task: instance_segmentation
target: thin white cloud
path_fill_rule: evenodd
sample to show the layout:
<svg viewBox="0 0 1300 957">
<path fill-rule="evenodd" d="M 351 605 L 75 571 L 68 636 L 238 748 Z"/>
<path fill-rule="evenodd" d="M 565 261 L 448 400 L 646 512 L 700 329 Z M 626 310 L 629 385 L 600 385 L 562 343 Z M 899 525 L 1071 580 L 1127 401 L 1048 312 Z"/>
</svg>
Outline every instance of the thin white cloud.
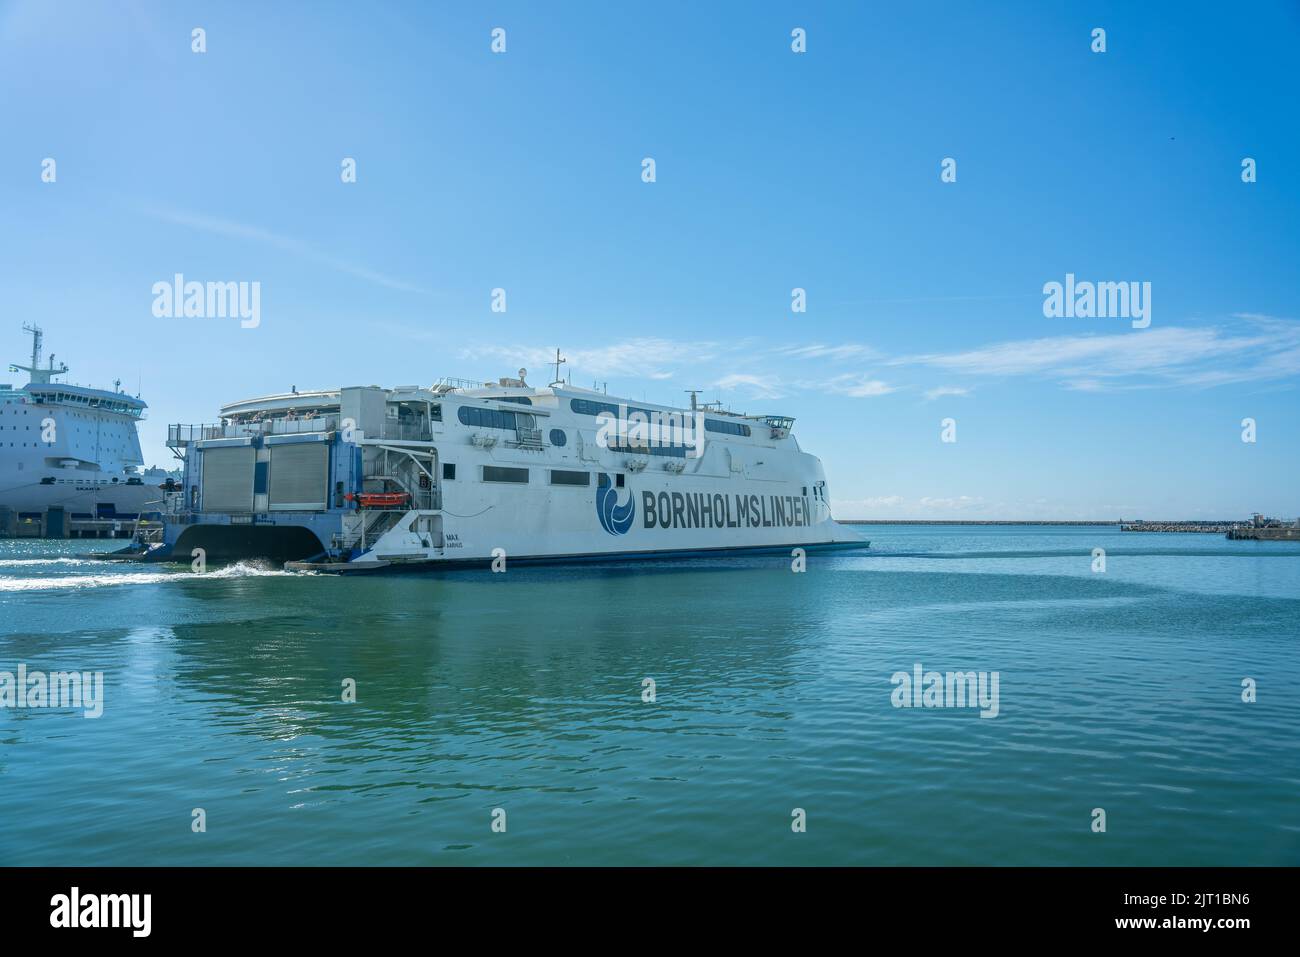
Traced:
<svg viewBox="0 0 1300 957">
<path fill-rule="evenodd" d="M 866 345 L 849 343 L 832 346 L 818 343 L 814 344 L 783 346 L 772 351 L 777 355 L 800 359 L 828 359 L 837 360 L 874 358 L 880 353 Z"/>
<path fill-rule="evenodd" d="M 964 387 L 950 386 L 941 386 L 924 391 L 924 397 L 928 400 L 933 400 L 947 396 L 961 397 L 969 395 L 973 390 Z"/>
<path fill-rule="evenodd" d="M 847 509 L 860 512 L 883 509 L 894 509 L 905 505 L 907 500 L 903 496 L 897 495 L 889 495 L 850 500 L 833 500 L 832 505 L 837 509 Z"/>
<path fill-rule="evenodd" d="M 150 208 L 147 213 L 158 220 L 227 238 L 259 243 L 320 264 L 332 269 L 391 289 L 427 295 L 428 291 L 416 285 L 386 275 L 349 261 L 326 254 L 304 241 L 281 235 L 259 227 L 201 215 L 181 210 Z"/>
<path fill-rule="evenodd" d="M 564 352 L 574 383 L 585 385 L 592 380 L 677 380 L 683 388 L 701 387 L 739 393 L 743 398 L 770 399 L 811 392 L 866 400 L 918 388 L 926 401 L 973 394 L 975 386 L 949 382 L 924 389 L 921 383 L 894 381 L 867 370 L 838 372 L 813 379 L 801 365 L 802 375 L 784 375 L 791 359 L 806 360 L 832 370 L 857 358 L 901 372 L 908 368 L 941 370 L 946 377 L 1026 377 L 1052 380 L 1073 391 L 1094 392 L 1180 387 L 1200 388 L 1229 383 L 1280 380 L 1300 375 L 1300 322 L 1242 313 L 1234 327 L 1166 327 L 1134 332 L 1056 336 L 1003 342 L 964 351 L 915 354 L 886 359 L 866 344 L 790 344 L 765 348 L 753 339 L 724 342 L 642 337 Z M 461 357 L 541 370 L 554 363 L 554 347 L 487 344 L 463 349 Z"/>
<path fill-rule="evenodd" d="M 973 514 L 982 515 L 990 510 L 999 510 L 1005 507 L 1005 503 L 991 503 L 979 496 L 959 495 L 944 497 L 926 496 L 914 499 L 895 494 L 853 499 L 831 499 L 831 505 L 835 517 L 843 519 L 921 518 L 950 517 L 957 513 L 969 517 Z"/>
<path fill-rule="evenodd" d="M 705 364 L 715 361 L 719 353 L 719 344 L 708 342 L 686 342 L 650 337 L 643 337 L 586 349 L 561 349 L 561 355 L 566 361 L 562 367 L 562 374 L 571 370 L 575 379 L 607 376 L 634 379 L 666 380 L 674 376 L 673 366 Z M 553 375 L 556 347 L 495 345 L 476 346 L 461 351 L 461 357 L 468 359 L 491 359 L 535 369 L 551 367 Z"/>
<path fill-rule="evenodd" d="M 734 391 L 753 399 L 778 399 L 797 392 L 817 392 L 859 398 L 880 396 L 896 391 L 894 386 L 863 373 L 846 373 L 824 379 L 784 378 L 769 370 L 773 358 L 826 352 L 827 357 L 844 356 L 855 351 L 866 355 L 868 347 L 785 346 L 767 350 L 755 349 L 753 342 L 725 343 L 642 337 L 587 349 L 563 350 L 566 371 L 570 371 L 576 384 L 584 385 L 589 378 L 649 379 L 654 380 L 679 379 L 684 387 L 700 386 L 723 391 Z M 467 360 L 489 360 L 536 369 L 554 365 L 555 347 L 491 345 L 472 346 L 461 351 L 460 357 Z M 742 367 L 715 379 L 702 378 L 701 373 L 714 373 L 729 366 Z"/>
<path fill-rule="evenodd" d="M 1030 376 L 1059 378 L 1068 388 L 1087 391 L 1148 387 L 1159 384 L 1201 387 L 1300 375 L 1300 323 L 1268 317 L 1242 315 L 1247 327 L 1235 332 L 1213 327 L 1167 327 L 1129 333 L 1062 336 L 1010 341 L 961 352 L 917 354 L 890 360 L 889 365 L 920 365 L 973 376 Z"/>
<path fill-rule="evenodd" d="M 941 520 L 945 519 L 1002 521 L 1035 519 L 1052 520 L 1111 520 L 1134 515 L 1134 506 L 1101 505 L 1094 508 L 1085 508 L 1044 498 L 1014 501 L 995 501 L 976 495 L 923 496 L 915 498 L 892 494 L 853 499 L 832 499 L 830 504 L 835 518 L 842 520 L 860 519 L 882 521 L 918 519 Z"/>
<path fill-rule="evenodd" d="M 711 388 L 727 391 L 744 390 L 751 398 L 762 399 L 776 399 L 784 397 L 787 393 L 775 379 L 765 376 L 741 374 L 731 374 L 711 384 Z"/>
<path fill-rule="evenodd" d="M 952 497 L 923 497 L 919 499 L 919 504 L 925 512 L 941 511 L 955 511 L 982 510 L 988 508 L 988 503 L 982 498 L 974 496 L 960 495 Z"/>
<path fill-rule="evenodd" d="M 878 397 L 897 391 L 896 388 L 883 381 L 872 378 L 864 374 L 839 375 L 822 383 L 810 384 L 822 386 L 822 390 L 835 394 L 858 398 Z"/>
</svg>

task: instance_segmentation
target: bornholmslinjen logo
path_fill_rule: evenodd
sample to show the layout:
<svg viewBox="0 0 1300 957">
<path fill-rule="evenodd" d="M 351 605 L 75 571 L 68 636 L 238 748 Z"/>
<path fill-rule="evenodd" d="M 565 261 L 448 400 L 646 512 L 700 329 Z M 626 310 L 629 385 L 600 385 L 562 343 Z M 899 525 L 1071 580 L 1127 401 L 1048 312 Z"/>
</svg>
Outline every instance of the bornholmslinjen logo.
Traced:
<svg viewBox="0 0 1300 957">
<path fill-rule="evenodd" d="M 999 696 L 1000 672 L 950 672 L 924 671 L 920 662 L 914 664 L 912 673 L 898 671 L 891 676 L 891 683 L 897 686 L 891 694 L 891 702 L 894 708 L 980 708 L 980 718 L 995 718 L 999 712 Z"/>
<path fill-rule="evenodd" d="M 632 490 L 628 490 L 628 505 L 619 505 L 619 493 L 608 475 L 602 472 L 595 486 L 595 515 L 601 522 L 601 528 L 611 534 L 627 534 L 632 525 L 632 521 L 637 515 L 637 502 L 632 496 Z"/>
<path fill-rule="evenodd" d="M 618 504 L 618 492 L 608 474 L 600 473 L 596 495 L 596 511 L 602 527 L 610 535 L 623 535 L 629 531 L 635 516 L 635 502 L 630 490 L 628 501 L 625 505 Z"/>
<path fill-rule="evenodd" d="M 103 672 L 54 672 L 28 671 L 26 664 L 20 664 L 16 673 L 0 670 L 0 708 L 29 709 L 82 709 L 84 718 L 100 718 L 103 713 Z"/>
<path fill-rule="evenodd" d="M 73 886 L 69 894 L 56 894 L 51 899 L 50 925 L 55 928 L 131 928 L 134 938 L 148 937 L 151 932 L 151 894 L 82 894 L 77 886 Z"/>
</svg>

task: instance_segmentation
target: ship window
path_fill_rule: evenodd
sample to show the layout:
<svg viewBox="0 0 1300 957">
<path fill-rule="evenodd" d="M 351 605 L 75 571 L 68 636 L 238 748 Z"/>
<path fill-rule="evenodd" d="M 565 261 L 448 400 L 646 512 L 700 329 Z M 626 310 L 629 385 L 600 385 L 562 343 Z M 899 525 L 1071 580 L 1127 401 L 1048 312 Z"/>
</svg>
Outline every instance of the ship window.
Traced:
<svg viewBox="0 0 1300 957">
<path fill-rule="evenodd" d="M 512 430 L 516 429 L 515 413 L 506 411 L 466 406 L 458 408 L 458 418 L 461 423 L 473 427 Z"/>
<path fill-rule="evenodd" d="M 608 487 L 609 483 L 609 476 L 605 473 L 598 473 L 598 486 L 602 488 Z"/>
<path fill-rule="evenodd" d="M 614 440 L 610 440 L 608 447 L 611 451 L 642 455 L 664 456 L 682 458 L 686 457 L 687 447 L 683 445 L 642 445 Z"/>
<path fill-rule="evenodd" d="M 515 468 L 495 466 L 483 466 L 483 481 L 504 483 L 525 484 L 529 483 L 529 470 L 525 468 Z"/>
<path fill-rule="evenodd" d="M 443 463 L 442 468 L 442 478 L 445 480 L 455 480 L 456 476 L 456 467 L 454 463 Z"/>
<path fill-rule="evenodd" d="M 572 411 L 579 414 L 594 416 L 598 416 L 603 413 L 618 417 L 620 413 L 620 404 L 581 399 L 570 399 L 570 406 Z M 630 406 L 622 406 L 625 415 L 629 416 L 634 413 L 640 413 L 646 416 L 647 421 L 654 422 L 660 417 L 670 415 L 681 415 L 685 413 L 649 409 Z"/>
<path fill-rule="evenodd" d="M 571 399 L 570 404 L 571 409 L 574 413 L 596 416 L 602 411 L 608 411 L 617 416 L 617 406 L 612 406 L 607 403 L 602 403 L 581 399 Z"/>
<path fill-rule="evenodd" d="M 550 470 L 550 481 L 552 485 L 589 486 L 590 482 L 590 473 L 584 471 Z"/>
<path fill-rule="evenodd" d="M 624 474 L 620 473 L 616 475 L 616 488 L 623 488 L 624 486 L 625 478 Z"/>
<path fill-rule="evenodd" d="M 562 447 L 566 445 L 567 439 L 565 432 L 561 429 L 550 429 L 549 436 L 551 444 L 557 447 Z"/>
<path fill-rule="evenodd" d="M 750 427 L 741 423 L 721 420 L 705 419 L 705 427 L 707 431 L 743 436 L 747 437 L 751 435 Z"/>
</svg>

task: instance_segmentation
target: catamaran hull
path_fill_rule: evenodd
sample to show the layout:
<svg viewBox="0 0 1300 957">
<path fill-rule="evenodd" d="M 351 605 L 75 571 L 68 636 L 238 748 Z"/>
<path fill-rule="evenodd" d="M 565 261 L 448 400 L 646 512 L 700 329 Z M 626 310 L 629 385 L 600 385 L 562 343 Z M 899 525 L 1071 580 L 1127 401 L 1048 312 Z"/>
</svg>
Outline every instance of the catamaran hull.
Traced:
<svg viewBox="0 0 1300 957">
<path fill-rule="evenodd" d="M 545 391 L 515 383 L 478 390 L 450 391 L 348 387 L 335 392 L 291 393 L 228 405 L 219 426 L 172 426 L 168 439 L 185 452 L 185 479 L 166 520 L 165 541 L 170 558 L 189 562 L 198 550 L 208 560 L 267 559 L 315 569 L 360 571 L 409 566 L 463 567 L 490 563 L 606 561 L 867 546 L 860 536 L 832 520 L 821 461 L 800 449 L 784 416 L 746 417 L 718 411 L 635 408 L 557 383 Z M 648 435 L 610 425 L 615 412 L 636 429 L 638 417 L 651 417 Z"/>
<path fill-rule="evenodd" d="M 808 554 L 865 550 L 869 548 L 868 540 L 786 546 L 730 546 L 672 551 L 667 550 L 611 553 L 604 552 L 581 555 L 538 555 L 509 557 L 503 567 L 660 562 L 672 562 L 699 559 L 753 556 L 779 556 L 789 559 L 796 548 Z M 390 561 L 329 562 L 293 561 L 285 563 L 286 570 L 340 575 L 491 568 L 496 560 L 490 558 L 468 559 L 429 558 L 402 558 Z"/>
</svg>

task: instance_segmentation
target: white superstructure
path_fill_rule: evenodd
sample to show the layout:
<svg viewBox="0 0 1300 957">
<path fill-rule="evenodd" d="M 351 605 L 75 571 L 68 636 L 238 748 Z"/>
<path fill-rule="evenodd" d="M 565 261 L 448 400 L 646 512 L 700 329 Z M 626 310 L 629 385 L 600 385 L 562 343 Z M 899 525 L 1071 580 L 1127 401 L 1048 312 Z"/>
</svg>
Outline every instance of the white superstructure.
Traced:
<svg viewBox="0 0 1300 957">
<path fill-rule="evenodd" d="M 64 535 L 67 524 L 84 521 L 133 520 L 142 513 L 161 512 L 161 484 L 166 475 L 157 469 L 145 474 L 136 424 L 144 417 L 146 403 L 119 390 L 109 391 L 55 381 L 69 371 L 65 363 L 56 365 L 52 354 L 46 367 L 41 366 L 42 330 L 35 326 L 23 326 L 33 339 L 31 365 L 10 365 L 10 372 L 28 373 L 30 381 L 22 387 L 0 382 L 0 533 L 34 525 L 40 534 Z"/>
<path fill-rule="evenodd" d="M 528 386 L 522 374 L 484 385 L 444 380 L 430 387 L 359 387 L 272 395 L 225 405 L 218 425 L 171 427 L 169 442 L 186 457 L 186 478 L 167 521 L 165 553 L 188 562 L 199 547 L 210 560 L 269 556 L 327 570 L 363 570 L 399 565 L 657 556 L 706 551 L 865 546 L 864 541 L 832 520 L 821 461 L 800 449 L 788 417 L 739 415 L 708 407 L 685 409 L 621 399 L 558 382 L 544 388 Z"/>
</svg>

